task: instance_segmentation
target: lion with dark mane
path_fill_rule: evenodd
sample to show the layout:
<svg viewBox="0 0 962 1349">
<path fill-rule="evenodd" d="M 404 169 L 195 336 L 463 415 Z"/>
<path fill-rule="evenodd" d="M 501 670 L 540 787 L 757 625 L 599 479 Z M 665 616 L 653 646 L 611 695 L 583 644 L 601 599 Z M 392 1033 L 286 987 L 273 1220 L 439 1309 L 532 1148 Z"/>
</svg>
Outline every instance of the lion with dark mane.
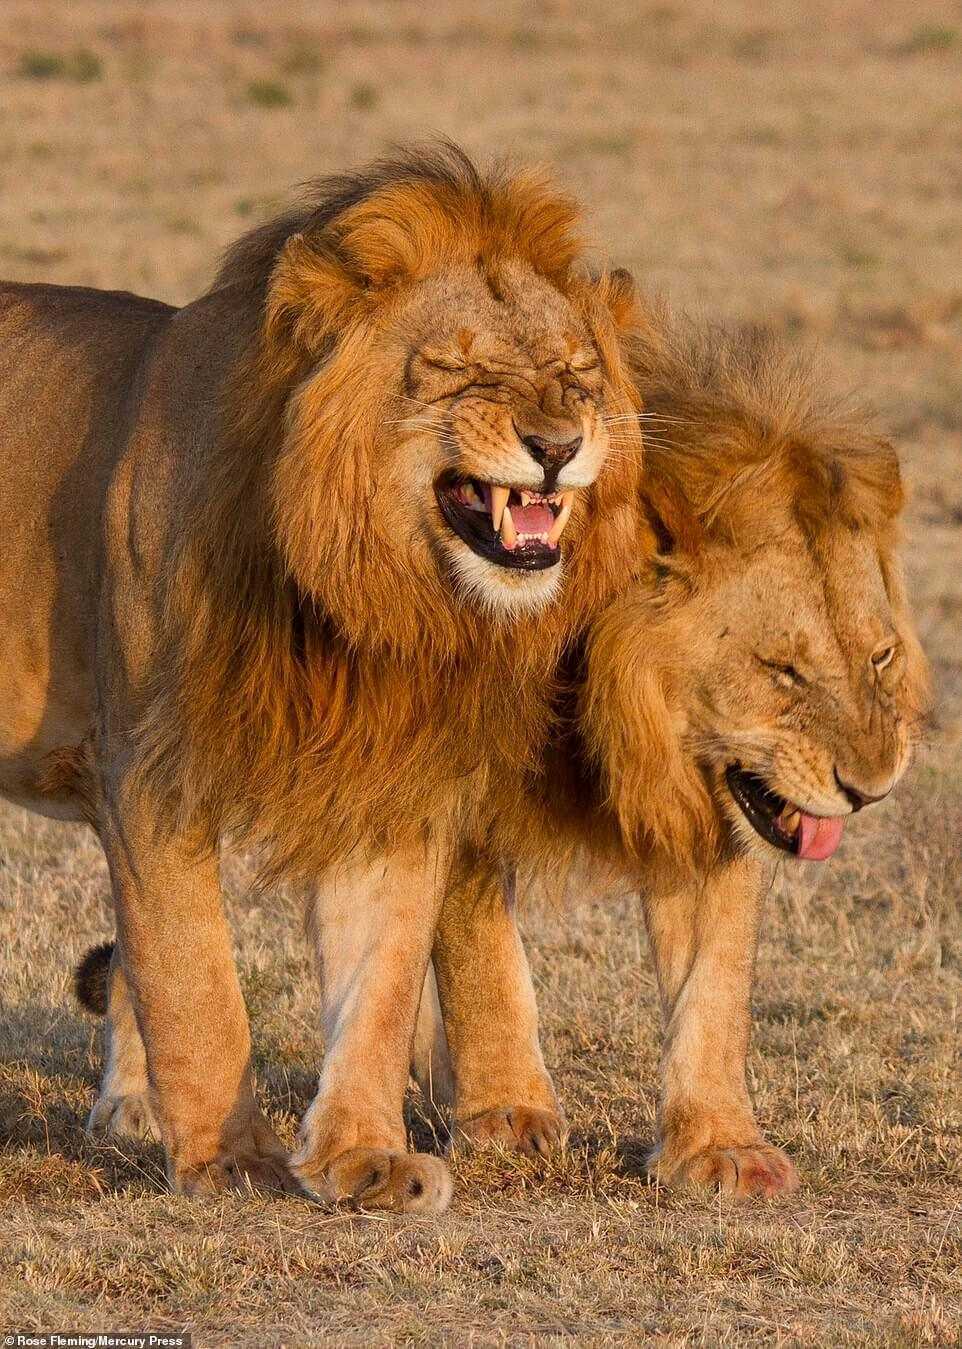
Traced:
<svg viewBox="0 0 962 1349">
<path fill-rule="evenodd" d="M 407 1155 L 402 1110 L 408 1051 L 436 919 L 459 840 L 486 800 L 538 759 L 551 722 L 553 678 L 560 654 L 604 601 L 624 589 L 635 566 L 632 523 L 641 450 L 623 345 L 635 319 L 629 282 L 619 273 L 592 278 L 582 266 L 575 207 L 537 177 L 499 170 L 483 176 L 455 148 L 442 145 L 313 186 L 301 205 L 235 244 L 210 292 L 182 310 L 121 293 L 10 285 L 0 291 L 3 551 L 0 561 L 0 792 L 32 808 L 95 826 L 110 862 L 119 938 L 110 985 L 115 1029 L 95 1123 L 120 1128 L 155 1117 L 176 1187 L 195 1192 L 230 1184 L 295 1185 L 287 1157 L 254 1101 L 249 1035 L 221 902 L 217 851 L 225 835 L 258 848 L 264 877 L 311 884 L 310 922 L 324 972 L 325 1068 L 296 1161 L 297 1179 L 322 1195 L 390 1207 L 440 1209 L 451 1187 L 440 1159 Z"/>
</svg>

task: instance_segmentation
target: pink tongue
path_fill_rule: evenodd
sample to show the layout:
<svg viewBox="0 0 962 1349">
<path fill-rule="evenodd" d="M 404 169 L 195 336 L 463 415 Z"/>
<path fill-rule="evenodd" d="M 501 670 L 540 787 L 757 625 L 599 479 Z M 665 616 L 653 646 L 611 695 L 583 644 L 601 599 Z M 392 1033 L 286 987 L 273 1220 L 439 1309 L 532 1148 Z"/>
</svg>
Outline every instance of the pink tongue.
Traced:
<svg viewBox="0 0 962 1349">
<path fill-rule="evenodd" d="M 549 532 L 554 522 L 554 517 L 549 507 L 543 503 L 532 503 L 527 506 L 515 505 L 509 506 L 516 531 L 520 534 L 540 534 Z"/>
<path fill-rule="evenodd" d="M 802 812 L 799 828 L 799 843 L 796 856 L 805 860 L 824 861 L 833 855 L 840 843 L 843 831 L 845 817 L 816 817 Z"/>
</svg>

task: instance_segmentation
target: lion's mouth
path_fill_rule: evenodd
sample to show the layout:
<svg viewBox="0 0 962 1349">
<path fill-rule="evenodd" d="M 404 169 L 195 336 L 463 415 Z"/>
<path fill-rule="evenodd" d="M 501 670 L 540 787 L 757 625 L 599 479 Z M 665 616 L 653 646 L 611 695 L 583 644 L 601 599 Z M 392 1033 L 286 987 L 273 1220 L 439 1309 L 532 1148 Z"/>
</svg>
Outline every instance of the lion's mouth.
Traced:
<svg viewBox="0 0 962 1349">
<path fill-rule="evenodd" d="M 833 855 L 841 840 L 845 817 L 823 817 L 810 814 L 796 804 L 773 791 L 761 776 L 735 765 L 730 765 L 726 771 L 726 780 L 732 796 L 742 813 L 759 835 L 774 847 L 805 860 L 824 861 Z"/>
<path fill-rule="evenodd" d="M 470 478 L 445 477 L 436 484 L 435 492 L 443 518 L 452 531 L 477 555 L 502 567 L 532 571 L 550 568 L 560 560 L 560 538 L 569 521 L 574 501 L 574 491 L 540 494 Z"/>
</svg>

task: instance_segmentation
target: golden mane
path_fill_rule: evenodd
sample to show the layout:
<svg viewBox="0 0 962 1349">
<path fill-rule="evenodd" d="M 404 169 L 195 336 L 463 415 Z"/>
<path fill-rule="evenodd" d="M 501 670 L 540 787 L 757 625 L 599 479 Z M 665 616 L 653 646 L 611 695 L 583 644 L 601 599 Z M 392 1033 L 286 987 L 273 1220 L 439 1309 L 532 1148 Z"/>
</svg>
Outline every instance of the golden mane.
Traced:
<svg viewBox="0 0 962 1349">
<path fill-rule="evenodd" d="M 632 342 L 631 363 L 645 406 L 644 423 L 650 450 L 645 493 L 653 515 L 666 514 L 666 525 L 677 515 L 683 542 L 695 543 L 698 537 L 744 543 L 771 528 L 771 503 L 787 510 L 808 534 L 830 521 L 885 534 L 902 509 L 904 498 L 896 449 L 878 433 L 867 410 L 825 392 L 825 382 L 810 355 L 788 349 L 772 332 L 753 326 L 730 329 L 677 317 L 665 306 L 651 306 L 641 334 Z"/>
<path fill-rule="evenodd" d="M 503 263 L 520 258 L 579 306 L 591 325 L 622 413 L 636 405 L 615 326 L 631 323 L 631 298 L 618 274 L 590 282 L 577 268 L 577 208 L 538 177 L 498 168 L 483 176 L 455 146 L 403 152 L 355 176 L 325 179 L 308 187 L 301 205 L 253 231 L 230 249 L 207 300 L 228 315 L 233 357 L 219 398 L 221 431 L 203 450 L 182 510 L 166 601 L 167 652 L 147 691 L 140 731 L 144 785 L 182 828 L 189 823 L 208 846 L 226 831 L 263 849 L 267 877 L 310 875 L 354 847 L 398 846 L 479 795 L 527 754 L 533 762 L 548 725 L 552 675 L 559 652 L 593 607 L 625 581 L 633 565 L 631 502 L 641 456 L 614 456 L 577 510 L 580 540 L 556 602 L 532 624 L 498 623 L 453 598 L 434 567 L 415 571 L 379 527 L 374 505 L 382 456 L 396 434 L 384 410 L 387 382 L 398 370 L 372 357 L 372 337 L 409 287 L 441 265 L 463 262 L 482 268 L 494 288 Z"/>
<path fill-rule="evenodd" d="M 653 305 L 632 348 L 632 367 L 644 408 L 646 470 L 643 482 L 642 582 L 616 601 L 594 627 L 590 645 L 590 673 L 581 680 L 585 751 L 629 851 L 637 860 L 661 857 L 681 866 L 705 859 L 724 844 L 725 833 L 702 772 L 686 740 L 685 654 L 658 636 L 698 585 L 703 549 L 751 549 L 794 523 L 817 559 L 830 556 L 822 537 L 839 526 L 868 535 L 877 553 L 892 612 L 909 657 L 902 695 L 907 715 L 916 720 L 928 704 L 927 666 L 911 622 L 897 554 L 898 518 L 904 499 L 896 451 L 873 427 L 870 415 L 831 396 L 812 362 L 761 330 L 699 326 Z M 669 592 L 664 582 L 673 575 L 680 583 Z"/>
</svg>

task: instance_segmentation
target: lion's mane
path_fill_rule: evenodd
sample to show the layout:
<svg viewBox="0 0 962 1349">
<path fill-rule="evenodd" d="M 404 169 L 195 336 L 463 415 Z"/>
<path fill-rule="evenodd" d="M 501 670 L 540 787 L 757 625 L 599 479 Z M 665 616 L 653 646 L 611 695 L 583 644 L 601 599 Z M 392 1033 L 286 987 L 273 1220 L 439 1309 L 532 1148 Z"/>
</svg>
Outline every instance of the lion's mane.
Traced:
<svg viewBox="0 0 962 1349">
<path fill-rule="evenodd" d="M 265 878 L 308 876 L 355 847 L 398 846 L 444 817 L 451 817 L 538 753 L 548 724 L 552 676 L 560 651 L 594 608 L 624 584 L 634 564 L 632 511 L 640 456 L 621 450 L 578 506 L 577 543 L 556 602 L 535 620 L 495 623 L 453 597 L 435 570 L 412 575 L 375 519 L 378 473 L 395 430 L 383 394 L 390 375 L 373 357 L 371 336 L 408 286 L 451 259 L 495 267 L 502 257 L 520 257 L 582 308 L 593 328 L 609 381 L 626 411 L 636 404 L 612 314 L 627 326 L 633 301 L 619 274 L 591 279 L 579 267 L 576 208 L 538 177 L 497 169 L 485 177 L 452 145 L 432 150 L 403 153 L 357 175 L 312 184 L 300 205 L 241 239 L 227 254 L 212 294 L 224 296 L 236 321 L 235 356 L 225 386 L 210 392 L 222 407 L 221 434 L 202 448 L 180 516 L 166 584 L 164 654 L 149 685 L 140 730 L 143 782 L 168 820 L 212 845 L 225 831 L 262 849 Z"/>
<path fill-rule="evenodd" d="M 686 730 L 692 709 L 685 704 L 684 651 L 679 650 L 677 623 L 667 646 L 661 634 L 697 586 L 704 546 L 714 546 L 712 566 L 718 566 L 718 548 L 730 548 L 733 567 L 738 555 L 792 524 L 825 569 L 834 565 L 825 532 L 840 524 L 871 539 L 908 661 L 898 700 L 909 723 L 919 725 L 929 702 L 927 666 L 910 617 L 897 550 L 904 493 L 896 450 L 877 430 L 869 410 L 826 393 L 824 379 L 808 356 L 790 351 L 770 333 L 758 328 L 729 329 L 689 321 L 655 304 L 632 351 L 632 368 L 645 407 L 646 471 L 642 491 L 644 511 L 640 551 L 648 560 L 641 585 L 613 607 L 594 631 L 581 711 L 590 769 L 619 826 L 620 838 L 637 862 L 659 857 L 702 862 L 725 843 L 725 830 Z M 628 629 L 643 633 L 643 659 L 629 660 L 620 636 Z M 684 555 L 683 584 L 666 587 L 674 550 Z M 692 630 L 685 647 L 694 651 L 706 634 Z"/>
</svg>

